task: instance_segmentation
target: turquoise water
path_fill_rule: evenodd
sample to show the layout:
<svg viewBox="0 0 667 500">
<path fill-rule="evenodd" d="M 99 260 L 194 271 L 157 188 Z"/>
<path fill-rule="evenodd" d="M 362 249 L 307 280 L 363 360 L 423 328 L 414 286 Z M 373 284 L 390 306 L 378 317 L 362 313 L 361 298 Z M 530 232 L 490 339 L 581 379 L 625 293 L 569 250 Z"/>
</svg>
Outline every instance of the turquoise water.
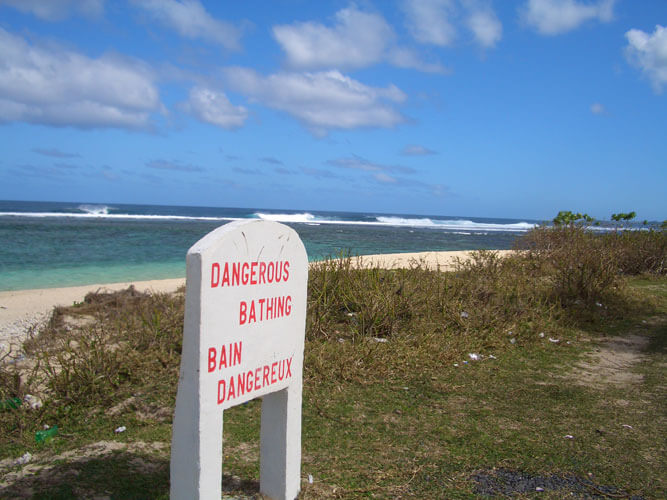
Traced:
<svg viewBox="0 0 667 500">
<path fill-rule="evenodd" d="M 189 247 L 210 231 L 232 220 L 259 218 L 287 223 L 298 232 L 305 245 L 310 261 L 348 251 L 355 255 L 443 250 L 500 249 L 510 248 L 516 238 L 534 226 L 537 221 L 460 217 L 424 216 L 396 214 L 346 213 L 224 208 L 135 205 L 117 205 L 0 201 L 0 290 L 8 290 L 70 286 L 86 284 L 183 277 L 185 273 L 185 255 Z"/>
</svg>

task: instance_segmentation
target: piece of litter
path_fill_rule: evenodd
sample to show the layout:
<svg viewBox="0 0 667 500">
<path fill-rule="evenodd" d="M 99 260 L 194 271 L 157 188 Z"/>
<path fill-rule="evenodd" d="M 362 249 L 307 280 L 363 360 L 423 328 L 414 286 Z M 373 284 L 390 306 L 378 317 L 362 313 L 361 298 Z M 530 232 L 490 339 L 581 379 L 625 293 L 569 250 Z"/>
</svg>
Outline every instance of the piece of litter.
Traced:
<svg viewBox="0 0 667 500">
<path fill-rule="evenodd" d="M 31 453 L 27 452 L 26 453 L 14 461 L 15 466 L 16 465 L 23 465 L 31 461 L 32 457 Z"/>
<path fill-rule="evenodd" d="M 481 356 L 479 354 L 475 353 L 469 353 L 468 355 L 471 360 L 476 361 L 480 360 L 481 358 Z"/>
<path fill-rule="evenodd" d="M 572 435 L 568 435 L 570 434 L 566 435 L 565 434 L 564 438 L 569 439 L 574 439 L 574 436 Z"/>
<path fill-rule="evenodd" d="M 515 344 L 516 343 L 516 339 L 514 338 L 510 338 L 510 340 L 509 340 L 511 344 Z"/>
<path fill-rule="evenodd" d="M 358 313 L 352 312 L 348 312 L 347 315 L 348 317 L 352 317 L 356 315 Z"/>
<path fill-rule="evenodd" d="M 468 361 L 463 361 L 463 364 L 468 364 Z"/>
<path fill-rule="evenodd" d="M 344 343 L 345 341 L 345 339 L 343 338 L 338 338 L 337 342 L 338 341 L 340 343 Z"/>
<path fill-rule="evenodd" d="M 634 428 L 630 425 L 626 424 L 622 424 L 622 427 L 629 429 L 633 429 Z"/>
<path fill-rule="evenodd" d="M 460 365 L 458 363 L 454 363 L 453 365 L 454 367 L 458 367 Z"/>
<path fill-rule="evenodd" d="M 561 341 L 558 339 L 556 339 L 549 337 L 549 342 L 554 343 L 558 343 Z"/>
<path fill-rule="evenodd" d="M 376 342 L 380 343 L 384 343 L 388 342 L 388 339 L 385 338 L 373 337 L 373 340 Z"/>
<path fill-rule="evenodd" d="M 55 425 L 46 430 L 37 431 L 35 434 L 35 443 L 46 443 L 51 441 L 58 433 L 58 427 L 59 426 Z"/>
<path fill-rule="evenodd" d="M 540 338 L 544 338 L 545 337 L 545 333 L 544 332 L 540 332 L 539 335 Z"/>
<path fill-rule="evenodd" d="M 493 355 L 491 354 L 487 357 L 490 359 L 498 359 Z"/>
<path fill-rule="evenodd" d="M 114 430 L 114 433 L 119 434 L 117 433 L 122 433 L 126 431 L 126 427 L 124 426 L 120 426 Z"/>
<path fill-rule="evenodd" d="M 44 405 L 43 404 L 40 398 L 36 396 L 34 396 L 30 394 L 26 394 L 24 397 L 24 401 L 28 404 L 31 409 L 36 410 L 42 407 Z"/>
<path fill-rule="evenodd" d="M 44 430 L 47 430 L 51 427 L 47 424 L 44 424 L 43 427 Z"/>
<path fill-rule="evenodd" d="M 543 492 L 544 490 L 544 488 L 540 487 L 536 487 L 535 491 L 536 490 L 538 492 Z"/>
<path fill-rule="evenodd" d="M 409 387 L 405 386 L 404 385 L 403 390 L 407 390 L 405 391 L 409 390 Z"/>
<path fill-rule="evenodd" d="M 512 336 L 513 335 L 513 331 L 509 331 L 508 334 L 508 336 Z"/>
<path fill-rule="evenodd" d="M 642 320 L 642 324 L 646 324 L 648 322 L 646 320 Z"/>
<path fill-rule="evenodd" d="M 313 484 L 314 479 L 312 475 L 310 474 L 308 474 L 308 480 L 309 484 Z"/>
<path fill-rule="evenodd" d="M 595 306 L 602 307 L 603 307 L 603 304 L 599 302 L 594 303 L 597 305 Z"/>
<path fill-rule="evenodd" d="M 469 316 L 469 315 L 466 311 L 462 311 L 460 314 L 460 317 L 463 318 L 468 318 Z"/>
</svg>

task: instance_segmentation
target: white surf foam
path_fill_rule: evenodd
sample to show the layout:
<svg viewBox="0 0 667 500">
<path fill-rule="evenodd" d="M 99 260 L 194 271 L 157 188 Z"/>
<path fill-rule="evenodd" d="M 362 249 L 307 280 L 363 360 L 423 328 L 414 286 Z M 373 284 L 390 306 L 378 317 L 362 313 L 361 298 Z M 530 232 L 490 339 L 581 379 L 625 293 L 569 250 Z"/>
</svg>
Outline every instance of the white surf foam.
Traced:
<svg viewBox="0 0 667 500">
<path fill-rule="evenodd" d="M 537 224 L 523 222 L 503 224 L 499 223 L 484 223 L 467 220 L 461 220 L 449 219 L 445 220 L 425 218 L 404 218 L 393 216 L 380 216 L 376 219 L 383 224 L 395 226 L 424 227 L 428 227 L 458 231 L 464 230 L 475 231 L 497 231 L 524 232 L 534 228 Z"/>
</svg>

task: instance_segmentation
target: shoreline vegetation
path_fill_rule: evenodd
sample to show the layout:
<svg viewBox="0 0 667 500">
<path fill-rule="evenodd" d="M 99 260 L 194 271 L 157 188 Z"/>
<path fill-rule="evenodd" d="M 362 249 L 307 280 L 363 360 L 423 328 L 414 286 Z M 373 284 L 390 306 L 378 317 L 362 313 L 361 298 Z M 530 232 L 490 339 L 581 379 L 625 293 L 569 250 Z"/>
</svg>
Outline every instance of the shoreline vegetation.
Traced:
<svg viewBox="0 0 667 500">
<path fill-rule="evenodd" d="M 399 267 L 345 256 L 311 264 L 304 368 L 302 498 L 464 498 L 517 496 L 521 498 L 662 498 L 667 497 L 664 375 L 667 346 L 667 231 L 636 231 L 593 234 L 574 224 L 530 230 L 510 252 L 476 251 L 440 267 L 420 256 Z M 183 287 L 173 292 L 121 287 L 95 291 L 54 309 L 43 324 L 30 330 L 21 350 L 0 357 L 0 496 L 10 498 L 168 498 L 171 422 L 179 368 L 184 306 Z M 237 498 L 258 498 L 260 400 L 225 411 L 223 491 Z"/>
</svg>

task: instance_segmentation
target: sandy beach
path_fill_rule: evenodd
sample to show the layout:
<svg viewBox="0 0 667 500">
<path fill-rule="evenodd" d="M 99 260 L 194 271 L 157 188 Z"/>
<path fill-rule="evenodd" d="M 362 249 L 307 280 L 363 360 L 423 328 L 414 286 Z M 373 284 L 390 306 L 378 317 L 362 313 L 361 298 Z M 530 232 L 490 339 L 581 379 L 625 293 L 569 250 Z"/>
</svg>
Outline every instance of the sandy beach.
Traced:
<svg viewBox="0 0 667 500">
<path fill-rule="evenodd" d="M 0 352 L 4 351 L 11 345 L 17 346 L 25 338 L 27 329 L 33 325 L 45 320 L 50 312 L 55 306 L 68 305 L 82 301 L 87 293 L 100 290 L 109 291 L 121 290 L 131 285 L 141 291 L 172 292 L 185 283 L 185 278 L 142 281 L 105 284 L 98 284 L 59 288 L 39 289 L 0 292 Z M 429 252 L 390 254 L 363 256 L 362 265 L 375 265 L 389 269 L 404 268 L 418 262 L 432 269 L 450 270 L 456 259 L 467 259 L 469 251 L 445 251 L 443 252 Z M 505 255 L 510 251 L 502 250 L 498 254 Z"/>
</svg>

